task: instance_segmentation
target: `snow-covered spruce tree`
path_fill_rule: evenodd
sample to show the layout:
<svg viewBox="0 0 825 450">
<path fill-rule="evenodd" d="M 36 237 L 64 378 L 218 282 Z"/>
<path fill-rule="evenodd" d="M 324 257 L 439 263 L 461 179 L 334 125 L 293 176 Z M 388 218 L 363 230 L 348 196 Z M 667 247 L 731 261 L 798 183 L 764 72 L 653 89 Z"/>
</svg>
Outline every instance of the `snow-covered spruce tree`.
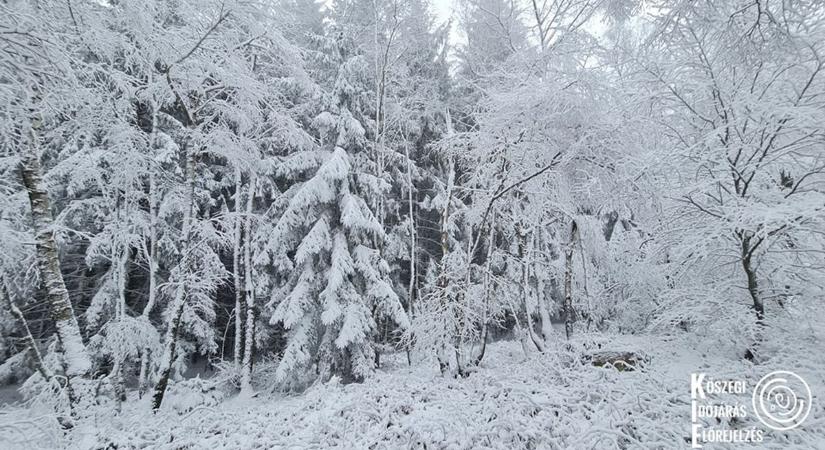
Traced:
<svg viewBox="0 0 825 450">
<path fill-rule="evenodd" d="M 365 194 L 365 199 L 388 236 L 379 249 L 389 265 L 392 285 L 412 319 L 421 289 L 420 282 L 433 252 L 437 251 L 440 232 L 437 224 L 442 212 L 433 208 L 432 199 L 445 184 L 447 162 L 429 149 L 430 145 L 443 134 L 445 105 L 450 83 L 446 59 L 448 26 L 437 27 L 427 10 L 427 5 L 419 0 L 394 0 L 386 2 L 375 2 L 370 0 L 333 1 L 329 21 L 336 23 L 343 37 L 352 41 L 355 54 L 360 55 L 364 69 L 364 91 L 361 103 L 361 119 L 367 148 L 364 169 L 387 187 L 378 195 Z M 391 320 L 378 319 L 381 348 L 388 349 L 397 344 L 397 327 Z"/>
<path fill-rule="evenodd" d="M 528 47 L 527 37 L 528 29 L 520 18 L 523 12 L 521 3 L 505 0 L 468 0 L 460 4 L 459 23 L 467 37 L 466 44 L 458 48 L 462 75 L 474 79 L 491 77 L 502 68 L 501 64 L 516 53 Z"/>
<path fill-rule="evenodd" d="M 363 108 L 369 92 L 368 64 L 361 55 L 353 53 L 352 44 L 331 26 L 326 39 L 329 71 L 327 89 L 320 100 L 320 110 L 312 123 L 320 140 L 321 166 L 305 180 L 297 183 L 285 193 L 287 206 L 266 243 L 275 268 L 285 281 L 272 292 L 272 301 L 277 306 L 270 322 L 281 323 L 288 331 L 287 344 L 276 375 L 276 382 L 292 386 L 299 385 L 318 376 L 324 380 L 336 375 L 347 381 L 362 380 L 373 371 L 375 317 L 385 317 L 406 329 L 408 320 L 388 277 L 389 267 L 378 249 L 386 234 L 369 206 L 369 199 L 385 191 L 387 185 L 370 173 L 366 145 Z"/>
<path fill-rule="evenodd" d="M 388 235 L 380 250 L 389 264 L 392 284 L 411 317 L 419 285 L 417 281 L 428 255 L 420 250 L 417 226 L 422 190 L 436 182 L 432 155 L 428 148 L 443 132 L 445 104 L 449 82 L 446 38 L 449 27 L 436 25 L 423 0 L 394 0 L 382 3 L 368 0 L 335 1 L 330 20 L 340 24 L 341 31 L 354 42 L 358 53 L 369 63 L 369 100 L 363 103 L 365 135 L 369 149 L 369 171 L 389 187 L 383 194 L 369 197 L 368 203 Z M 378 320 L 381 348 L 389 351 L 397 342 L 397 331 L 390 322 Z"/>
</svg>

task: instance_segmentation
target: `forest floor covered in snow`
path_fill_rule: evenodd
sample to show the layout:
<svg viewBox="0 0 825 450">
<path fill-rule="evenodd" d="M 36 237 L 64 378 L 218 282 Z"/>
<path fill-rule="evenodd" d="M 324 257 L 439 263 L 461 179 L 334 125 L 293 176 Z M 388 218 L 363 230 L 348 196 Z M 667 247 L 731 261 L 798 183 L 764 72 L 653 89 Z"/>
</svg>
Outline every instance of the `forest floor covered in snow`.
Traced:
<svg viewBox="0 0 825 450">
<path fill-rule="evenodd" d="M 771 370 L 792 369 L 807 381 L 814 395 L 812 411 L 802 427 L 785 432 L 767 431 L 762 444 L 705 444 L 705 448 L 822 448 L 825 442 L 825 375 L 822 355 L 815 351 L 788 351 L 781 340 L 765 340 L 765 359 L 757 366 L 736 355 L 735 346 L 710 339 L 652 336 L 589 335 L 566 343 L 562 340 L 543 354 L 531 353 L 528 358 L 517 341 L 492 343 L 481 367 L 467 378 L 441 377 L 434 362 L 415 357 L 411 368 L 404 354 L 384 355 L 382 368 L 365 383 L 344 385 L 334 381 L 315 384 L 300 394 L 271 393 L 262 389 L 255 398 L 243 398 L 215 387 L 210 380 L 189 380 L 170 390 L 169 400 L 158 414 L 149 413 L 148 399 L 130 398 L 118 415 L 109 407 L 87 410 L 88 418 L 68 433 L 60 432 L 48 409 L 34 405 L 7 405 L 0 413 L 0 434 L 3 448 L 152 448 L 164 449 L 305 448 L 577 448 L 689 448 L 691 427 L 690 373 L 703 372 L 717 379 L 744 379 L 750 387 Z M 581 356 L 604 350 L 634 352 L 645 359 L 635 371 L 593 366 Z M 761 425 L 753 414 L 726 426 L 733 428 L 748 428 Z M 812 331 L 804 336 L 809 349 L 822 349 L 822 337 Z M 750 405 L 750 391 L 736 400 Z"/>
</svg>

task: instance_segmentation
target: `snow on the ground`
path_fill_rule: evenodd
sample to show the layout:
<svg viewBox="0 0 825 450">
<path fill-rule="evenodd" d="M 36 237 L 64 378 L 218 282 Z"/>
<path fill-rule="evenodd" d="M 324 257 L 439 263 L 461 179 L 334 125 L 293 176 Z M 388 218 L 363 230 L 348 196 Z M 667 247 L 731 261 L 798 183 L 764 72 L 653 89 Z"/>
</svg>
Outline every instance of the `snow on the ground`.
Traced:
<svg viewBox="0 0 825 450">
<path fill-rule="evenodd" d="M 502 342 L 490 345 L 483 367 L 463 380 L 439 375 L 436 363 L 421 360 L 408 368 L 404 354 L 383 357 L 384 367 L 365 383 L 344 385 L 334 381 L 315 385 L 300 394 L 260 393 L 256 398 L 222 397 L 218 391 L 182 395 L 173 389 L 165 409 L 153 416 L 145 399 L 125 405 L 122 414 L 114 416 L 109 408 L 64 437 L 41 423 L 34 409 L 18 409 L 20 426 L 30 431 L 7 438 L 21 448 L 121 448 L 188 449 L 342 448 L 346 449 L 417 448 L 471 449 L 480 448 L 535 448 L 540 449 L 687 448 L 690 431 L 690 372 L 702 371 L 716 377 L 746 378 L 752 384 L 771 367 L 752 367 L 749 363 L 713 352 L 713 345 L 690 345 L 681 339 L 663 337 L 605 336 L 574 342 L 572 350 L 560 343 L 555 349 L 526 358 L 518 342 Z M 815 398 L 813 410 L 802 431 L 768 434 L 760 448 L 816 448 L 825 438 L 825 409 Z M 632 371 L 595 367 L 577 358 L 579 354 L 603 350 L 632 350 L 648 357 L 643 369 Z M 801 373 L 816 394 L 823 392 L 825 376 L 812 370 Z M 751 416 L 735 426 L 745 428 L 759 424 Z M 14 413 L 6 410 L 0 421 L 8 425 Z M 732 444 L 715 447 L 707 443 L 704 448 L 742 448 Z M 0 424 L 0 436 L 12 429 Z M 208 386 L 208 380 L 194 385 Z"/>
</svg>

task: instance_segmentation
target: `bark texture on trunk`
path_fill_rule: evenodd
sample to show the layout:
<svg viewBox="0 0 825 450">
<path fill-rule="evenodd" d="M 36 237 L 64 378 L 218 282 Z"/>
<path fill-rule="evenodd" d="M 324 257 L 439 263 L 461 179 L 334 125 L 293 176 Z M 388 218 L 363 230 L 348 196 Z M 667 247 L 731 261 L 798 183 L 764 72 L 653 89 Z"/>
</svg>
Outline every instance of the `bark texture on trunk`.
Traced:
<svg viewBox="0 0 825 450">
<path fill-rule="evenodd" d="M 764 302 L 760 295 L 756 271 L 752 259 L 755 248 L 751 242 L 752 237 L 743 233 L 739 234 L 741 249 L 741 264 L 746 276 L 747 284 L 747 289 L 752 300 L 752 307 L 756 316 L 756 329 L 753 343 L 750 348 L 746 349 L 744 358 L 752 361 L 756 359 L 756 350 L 762 338 L 762 334 L 764 325 L 765 313 Z"/>
<path fill-rule="evenodd" d="M 564 286 L 565 290 L 563 306 L 563 312 L 566 337 L 569 341 L 573 333 L 573 326 L 575 318 L 575 313 L 572 302 L 573 257 L 573 250 L 578 237 L 578 231 L 576 223 L 574 219 L 571 224 L 570 233 L 570 239 L 565 250 L 565 265 Z"/>
<path fill-rule="evenodd" d="M 175 309 L 176 313 L 171 322 L 167 335 L 167 341 L 161 361 L 161 370 L 159 378 L 153 394 L 152 405 L 153 410 L 158 410 L 162 404 L 171 374 L 173 364 L 176 350 L 176 344 L 180 329 L 182 314 L 184 309 L 185 299 L 184 287 L 180 287 L 173 306 Z"/>
<path fill-rule="evenodd" d="M 55 324 L 59 344 L 65 363 L 67 376 L 83 376 L 91 370 L 91 362 L 81 336 L 80 329 L 62 276 L 56 243 L 52 231 L 52 218 L 49 198 L 43 182 L 34 129 L 30 129 L 30 141 L 21 155 L 21 177 L 30 201 L 36 244 L 36 255 L 41 281 L 46 289 L 46 297 L 51 317 Z"/>
<path fill-rule="evenodd" d="M 756 315 L 757 321 L 760 326 L 763 323 L 765 314 L 764 303 L 759 292 L 758 281 L 755 268 L 752 261 L 753 252 L 751 246 L 751 237 L 741 237 L 741 263 L 747 279 L 747 288 L 752 300 L 752 306 Z"/>
</svg>

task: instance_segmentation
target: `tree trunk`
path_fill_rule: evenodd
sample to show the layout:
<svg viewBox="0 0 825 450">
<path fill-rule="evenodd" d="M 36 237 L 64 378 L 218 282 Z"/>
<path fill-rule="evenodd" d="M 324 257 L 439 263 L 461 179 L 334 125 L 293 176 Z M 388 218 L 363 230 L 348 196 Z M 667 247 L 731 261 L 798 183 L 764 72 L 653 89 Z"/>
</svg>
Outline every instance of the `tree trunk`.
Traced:
<svg viewBox="0 0 825 450">
<path fill-rule="evenodd" d="M 63 381 L 60 378 L 56 379 L 51 371 L 46 366 L 42 355 L 32 334 L 27 321 L 23 313 L 12 300 L 7 291 L 4 279 L 0 284 L 0 296 L 4 298 L 7 303 L 12 314 L 20 321 L 24 334 L 24 341 L 28 351 L 33 353 L 38 372 L 45 381 L 49 383 L 54 382 L 62 386 L 68 400 L 69 412 L 70 416 L 74 417 L 76 412 L 74 406 L 76 403 L 74 392 L 68 378 Z M 73 420 L 62 415 L 55 404 L 56 411 L 58 415 L 57 420 L 64 428 L 71 428 L 73 425 Z"/>
<path fill-rule="evenodd" d="M 528 240 L 526 235 L 522 233 L 521 227 L 519 226 L 518 234 L 519 238 L 519 250 L 522 266 L 522 301 L 527 327 L 528 336 L 538 351 L 543 353 L 544 349 L 541 341 L 536 336 L 534 330 L 534 326 L 532 318 L 532 310 L 530 302 L 529 274 L 530 260 L 530 250 L 528 247 Z"/>
<path fill-rule="evenodd" d="M 126 399 L 126 393 L 122 373 L 122 365 L 120 361 L 115 361 L 111 372 L 108 378 L 112 386 L 114 397 L 115 397 L 116 411 L 120 412 L 122 408 L 122 404 Z"/>
<path fill-rule="evenodd" d="M 495 221 L 496 217 L 494 213 L 490 220 L 490 226 L 487 252 L 485 262 L 485 269 L 483 281 L 484 308 L 482 314 L 481 347 L 479 353 L 473 361 L 473 365 L 479 366 L 485 355 L 489 328 L 488 324 L 491 293 L 492 287 L 492 276 L 491 272 L 492 256 L 495 243 Z"/>
<path fill-rule="evenodd" d="M 143 316 L 148 317 L 157 301 L 157 296 L 158 284 L 157 279 L 158 265 L 158 208 L 159 198 L 158 189 L 154 172 L 150 176 L 150 197 L 149 201 L 150 215 L 150 231 L 149 266 L 149 287 L 148 300 L 142 314 Z"/>
<path fill-rule="evenodd" d="M 457 375 L 465 378 L 469 373 L 464 370 L 464 358 L 462 356 L 464 346 L 469 327 L 476 325 L 468 321 L 466 311 L 469 309 L 467 291 L 470 285 L 471 277 L 472 253 L 472 240 L 468 240 L 466 253 L 467 257 L 466 265 L 468 269 L 465 273 L 465 278 L 463 286 L 459 293 L 455 303 L 460 307 L 458 314 L 454 350 L 456 363 Z M 469 225 L 465 234 L 472 237 L 472 231 Z"/>
<path fill-rule="evenodd" d="M 186 302 L 187 294 L 187 285 L 186 280 L 189 270 L 189 264 L 191 240 L 192 218 L 194 211 L 194 196 L 195 156 L 191 148 L 185 148 L 186 179 L 185 201 L 181 241 L 181 269 L 179 284 L 174 302 L 171 306 L 173 312 L 166 338 L 166 344 L 160 364 L 161 372 L 153 397 L 153 410 L 158 410 L 162 403 L 169 380 L 175 356 L 177 340 L 179 334 L 182 316 Z"/>
<path fill-rule="evenodd" d="M 408 314 L 411 322 L 413 320 L 415 312 L 414 303 L 415 288 L 417 283 L 416 254 L 416 229 L 414 211 L 414 200 L 413 191 L 414 189 L 412 175 L 412 163 L 410 159 L 408 144 L 405 141 L 405 156 L 407 159 L 407 170 L 409 218 L 410 228 L 410 274 L 408 292 Z M 406 353 L 408 365 L 411 366 L 411 345 L 407 345 L 406 348 Z M 414 340 L 410 339 L 410 344 Z"/>
<path fill-rule="evenodd" d="M 118 287 L 118 303 L 116 316 L 115 320 L 120 321 L 127 315 L 126 308 L 126 288 L 128 276 L 128 262 L 130 250 L 127 245 L 123 244 L 119 249 L 120 255 L 117 256 L 117 268 L 114 273 L 115 274 Z M 120 354 L 113 354 L 114 362 L 112 370 L 109 376 L 110 383 L 112 384 L 118 412 L 121 408 L 121 404 L 126 398 L 124 382 L 122 374 L 122 360 Z M 115 258 L 113 258 L 113 264 L 115 264 Z"/>
<path fill-rule="evenodd" d="M 183 285 L 179 287 L 173 307 L 175 314 L 170 323 L 170 327 L 167 333 L 166 344 L 160 364 L 161 372 L 153 396 L 153 400 L 152 407 L 155 411 L 159 409 L 162 403 L 171 374 L 172 366 L 175 357 L 176 343 L 179 333 L 182 315 L 185 303 L 185 288 Z"/>
<path fill-rule="evenodd" d="M 242 281 L 243 280 L 241 263 L 242 253 L 242 204 L 243 200 L 242 191 L 242 175 L 239 169 L 236 169 L 235 198 L 235 210 L 236 216 L 234 226 L 233 272 L 233 276 L 235 295 L 235 325 L 234 348 L 234 362 L 237 367 L 241 366 L 243 355 L 243 311 L 244 305 Z"/>
<path fill-rule="evenodd" d="M 756 270 L 752 262 L 753 250 L 751 246 L 751 236 L 745 236 L 743 232 L 740 236 L 741 248 L 741 263 L 747 279 L 747 288 L 752 300 L 752 307 L 756 316 L 756 335 L 752 346 L 745 351 L 745 358 L 752 361 L 756 358 L 755 351 L 761 340 L 764 323 L 765 314 L 764 303 L 759 293 L 758 282 L 756 274 Z"/>
<path fill-rule="evenodd" d="M 404 149 L 407 163 L 408 203 L 408 210 L 410 226 L 410 275 L 408 293 L 408 312 L 411 320 L 414 313 L 414 305 L 413 301 L 416 282 L 416 232 L 414 216 L 414 190 L 412 174 L 412 165 L 408 145 L 405 141 Z"/>
<path fill-rule="evenodd" d="M 46 297 L 52 319 L 55 323 L 58 341 L 66 367 L 66 376 L 85 376 L 91 369 L 91 362 L 81 336 L 80 330 L 60 269 L 58 253 L 52 230 L 52 219 L 48 194 L 43 183 L 34 126 L 29 131 L 29 141 L 21 156 L 21 172 L 23 184 L 28 194 L 31 207 L 36 244 L 36 254 L 41 280 L 46 288 Z"/>
<path fill-rule="evenodd" d="M 548 343 L 552 334 L 552 324 L 547 304 L 547 300 L 544 294 L 544 282 L 539 278 L 537 290 L 538 294 L 537 299 L 539 312 L 541 319 L 541 328 L 542 338 L 545 344 Z"/>
<path fill-rule="evenodd" d="M 452 193 L 455 173 L 452 158 L 448 158 L 448 176 L 446 190 L 446 201 L 442 212 L 441 219 L 440 241 L 442 254 L 442 258 L 439 278 L 437 285 L 439 291 L 439 297 L 442 302 L 449 302 L 445 295 L 446 289 L 448 283 L 446 263 L 449 250 L 449 231 L 448 226 L 450 214 L 450 204 L 452 200 Z M 442 341 L 441 351 L 437 356 L 439 363 L 439 368 L 442 374 L 446 373 L 449 367 L 449 363 L 446 354 L 446 343 Z M 451 340 L 453 332 L 451 323 L 449 323 L 449 317 L 444 317 L 444 323 L 445 341 Z M 447 309 L 452 312 L 454 309 L 451 304 Z"/>
<path fill-rule="evenodd" d="M 119 250 L 119 255 L 116 255 L 117 266 L 115 272 L 116 279 L 118 290 L 118 303 L 116 311 L 116 317 L 119 319 L 126 316 L 126 307 L 127 303 L 126 296 L 126 288 L 128 280 L 128 271 L 130 250 L 126 244 L 120 246 Z M 115 264 L 115 259 L 113 259 L 113 264 Z"/>
<path fill-rule="evenodd" d="M 149 200 L 150 216 L 149 271 L 149 297 L 142 313 L 142 318 L 149 324 L 149 316 L 156 303 L 158 286 L 157 280 L 158 262 L 158 239 L 157 235 L 158 217 L 158 198 L 157 187 L 154 172 L 150 176 L 150 196 Z M 147 347 L 142 350 L 140 360 L 140 367 L 138 383 L 138 397 L 142 398 L 147 389 L 149 365 L 149 360 L 151 353 L 151 348 Z"/>
<path fill-rule="evenodd" d="M 252 215 L 254 197 L 256 186 L 256 180 L 253 176 L 249 182 L 249 186 L 247 196 L 244 242 L 243 248 L 244 252 L 244 268 L 245 272 L 244 276 L 246 308 L 246 325 L 245 346 L 243 354 L 243 367 L 241 383 L 241 393 L 252 393 L 251 379 L 253 366 L 255 329 L 255 291 L 252 270 Z"/>
<path fill-rule="evenodd" d="M 148 300 L 142 313 L 143 319 L 149 324 L 149 316 L 155 305 L 157 300 L 158 283 L 157 278 L 158 266 L 158 214 L 159 194 L 154 169 L 150 167 L 149 184 L 149 235 L 149 285 Z M 151 349 L 147 347 L 141 351 L 138 385 L 138 397 L 142 398 L 147 389 L 149 364 Z M 151 130 L 148 143 L 150 154 L 154 155 L 157 132 L 157 104 L 153 101 L 149 104 L 152 109 L 152 117 Z"/>
<path fill-rule="evenodd" d="M 742 237 L 741 242 L 742 256 L 741 263 L 747 279 L 747 288 L 753 302 L 752 306 L 756 315 L 758 324 L 762 325 L 765 313 L 763 301 L 759 293 L 756 271 L 752 263 L 752 256 L 749 237 Z"/>
<path fill-rule="evenodd" d="M 577 225 L 574 219 L 571 224 L 570 233 L 570 239 L 565 249 L 565 272 L 564 281 L 565 293 L 563 305 L 563 312 L 566 337 L 569 341 L 573 333 L 573 325 L 575 317 L 575 312 L 573 308 L 572 299 L 573 258 L 573 251 L 578 235 Z"/>
<path fill-rule="evenodd" d="M 139 373 L 138 386 L 138 397 L 142 398 L 146 391 L 148 387 L 147 382 L 148 384 L 149 357 L 150 359 L 151 349 L 147 347 L 142 350 L 141 356 Z"/>
<path fill-rule="evenodd" d="M 23 340 L 28 350 L 34 356 L 38 371 L 45 380 L 51 380 L 53 375 L 49 372 L 43 361 L 43 357 L 31 332 L 27 321 L 23 313 L 14 302 L 9 295 L 4 281 L 0 286 L 0 294 L 7 303 L 12 314 L 19 320 L 24 333 Z"/>
<path fill-rule="evenodd" d="M 534 266 L 534 271 L 537 275 L 536 298 L 537 305 L 541 321 L 541 328 L 542 340 L 546 347 L 552 334 L 552 325 L 545 292 L 545 287 L 544 278 L 538 274 L 543 269 L 536 259 Z M 542 239 L 541 228 L 538 229 L 534 237 L 533 249 L 544 248 L 544 242 Z"/>
</svg>

